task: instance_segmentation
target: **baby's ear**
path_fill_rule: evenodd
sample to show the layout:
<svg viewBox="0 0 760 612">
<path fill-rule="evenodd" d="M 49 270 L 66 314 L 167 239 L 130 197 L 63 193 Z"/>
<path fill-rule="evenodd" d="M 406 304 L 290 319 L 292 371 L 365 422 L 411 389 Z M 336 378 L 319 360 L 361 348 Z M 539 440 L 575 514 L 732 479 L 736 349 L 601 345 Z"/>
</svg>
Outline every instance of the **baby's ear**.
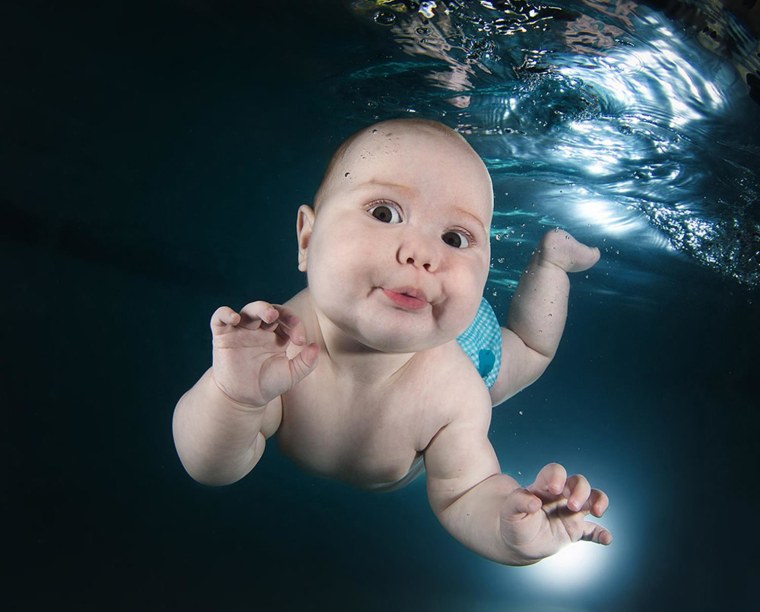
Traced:
<svg viewBox="0 0 760 612">
<path fill-rule="evenodd" d="M 306 205 L 301 205 L 298 210 L 297 222 L 298 254 L 298 267 L 299 271 L 305 272 L 307 268 L 307 257 L 308 247 L 312 231 L 315 218 L 315 214 L 312 208 Z"/>
</svg>

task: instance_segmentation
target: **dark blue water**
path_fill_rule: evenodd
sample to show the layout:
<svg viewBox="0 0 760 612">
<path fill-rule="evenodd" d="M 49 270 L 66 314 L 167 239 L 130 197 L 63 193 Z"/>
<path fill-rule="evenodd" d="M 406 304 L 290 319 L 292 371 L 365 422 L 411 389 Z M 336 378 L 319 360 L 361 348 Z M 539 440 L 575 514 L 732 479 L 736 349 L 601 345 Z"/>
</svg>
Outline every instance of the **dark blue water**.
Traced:
<svg viewBox="0 0 760 612">
<path fill-rule="evenodd" d="M 664 11 L 631 3 L 451 4 L 451 15 L 406 27 L 413 15 L 360 2 L 274 3 L 179 1 L 150 3 L 114 2 L 72 6 L 44 2 L 4 3 L 0 10 L 3 82 L 0 100 L 0 244 L 3 266 L 2 382 L 6 580 L 4 609 L 173 610 L 329 609 L 334 610 L 750 610 L 760 569 L 754 511 L 758 506 L 757 348 L 760 343 L 758 284 L 759 107 L 751 86 L 757 58 L 752 36 L 723 14 L 672 3 Z M 617 538 L 610 548 L 577 545 L 562 557 L 528 569 L 497 566 L 463 549 L 439 527 L 428 507 L 422 480 L 395 494 L 373 495 L 299 472 L 271 446 L 259 467 L 237 485 L 213 490 L 196 484 L 183 471 L 173 449 L 170 426 L 174 402 L 210 363 L 208 318 L 219 303 L 240 306 L 254 297 L 282 301 L 303 285 L 296 268 L 294 222 L 297 205 L 309 201 L 330 152 L 344 136 L 373 119 L 399 115 L 438 118 L 464 131 L 490 164 L 497 195 L 490 294 L 502 318 L 520 269 L 540 233 L 557 224 L 603 249 L 603 262 L 573 280 L 569 324 L 558 356 L 541 381 L 495 410 L 491 438 L 505 470 L 526 483 L 545 462 L 560 461 L 608 492 L 613 503 L 604 520 Z"/>
</svg>

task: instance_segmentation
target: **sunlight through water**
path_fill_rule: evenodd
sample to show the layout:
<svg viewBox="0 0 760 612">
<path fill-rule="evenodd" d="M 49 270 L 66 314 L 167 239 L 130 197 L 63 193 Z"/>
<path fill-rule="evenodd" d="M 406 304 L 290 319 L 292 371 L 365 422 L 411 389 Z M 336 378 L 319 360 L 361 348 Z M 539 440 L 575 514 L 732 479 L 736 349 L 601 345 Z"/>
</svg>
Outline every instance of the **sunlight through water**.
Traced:
<svg viewBox="0 0 760 612">
<path fill-rule="evenodd" d="M 587 239 L 597 244 L 608 238 L 685 257 L 748 288 L 760 285 L 760 105 L 750 97 L 746 75 L 760 71 L 759 45 L 743 26 L 721 12 L 682 11 L 686 17 L 679 23 L 648 7 L 629 0 L 575 0 L 548 5 L 537 2 L 431 2 L 415 13 L 415 3 L 356 1 L 353 6 L 396 41 L 399 53 L 385 64 L 393 80 L 383 78 L 383 65 L 351 74 L 342 84 L 347 96 L 370 101 L 357 106 L 357 121 L 365 122 L 384 116 L 417 114 L 440 119 L 462 132 L 483 156 L 502 193 L 496 193 L 494 235 L 506 239 L 500 244 L 534 244 L 546 226 L 589 227 Z M 493 282 L 510 288 L 519 275 L 519 266 L 510 266 L 510 255 L 495 252 Z M 525 215 L 524 227 L 510 223 L 501 227 L 502 213 Z M 510 183 L 522 183 L 518 200 Z M 725 37 L 705 36 L 708 26 Z"/>
<path fill-rule="evenodd" d="M 582 542 L 566 547 L 554 555 L 529 568 L 527 572 L 529 580 L 535 587 L 555 591 L 576 590 L 597 582 L 604 579 L 605 568 L 611 561 L 610 557 L 614 554 L 614 548 L 607 548 Z"/>
</svg>

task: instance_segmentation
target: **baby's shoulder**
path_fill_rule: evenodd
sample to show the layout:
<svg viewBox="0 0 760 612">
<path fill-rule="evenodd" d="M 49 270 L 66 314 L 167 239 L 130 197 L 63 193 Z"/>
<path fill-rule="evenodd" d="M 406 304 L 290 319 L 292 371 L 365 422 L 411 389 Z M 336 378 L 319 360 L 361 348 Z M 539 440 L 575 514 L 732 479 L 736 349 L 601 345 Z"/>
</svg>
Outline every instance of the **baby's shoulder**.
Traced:
<svg viewBox="0 0 760 612">
<path fill-rule="evenodd" d="M 299 315 L 307 315 L 313 311 L 308 288 L 305 288 L 294 295 L 286 302 L 282 305 Z"/>
<path fill-rule="evenodd" d="M 316 336 L 319 336 L 319 326 L 317 322 L 316 315 L 308 288 L 305 288 L 296 294 L 282 305 L 298 317 L 304 326 L 308 338 L 314 338 L 316 341 Z"/>
<path fill-rule="evenodd" d="M 426 448 L 441 430 L 454 424 L 473 420 L 477 422 L 490 419 L 491 407 L 490 397 L 488 389 L 472 363 L 456 342 L 456 340 L 416 355 L 418 366 L 415 370 L 411 387 L 414 398 L 412 403 L 419 411 L 419 438 L 416 443 L 418 449 Z"/>
<path fill-rule="evenodd" d="M 426 388 L 444 405 L 456 410 L 463 405 L 472 406 L 476 404 L 485 404 L 490 410 L 490 397 L 489 390 L 472 362 L 455 339 L 434 349 L 424 356 L 424 364 L 419 373 L 419 383 Z"/>
</svg>

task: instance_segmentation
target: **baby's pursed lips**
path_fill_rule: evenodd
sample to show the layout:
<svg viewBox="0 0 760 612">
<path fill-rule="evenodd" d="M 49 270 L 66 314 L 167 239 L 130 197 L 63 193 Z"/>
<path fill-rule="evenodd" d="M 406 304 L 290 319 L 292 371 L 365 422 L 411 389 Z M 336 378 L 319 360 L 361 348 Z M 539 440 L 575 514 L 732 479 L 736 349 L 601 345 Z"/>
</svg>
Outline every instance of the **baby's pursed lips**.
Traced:
<svg viewBox="0 0 760 612">
<path fill-rule="evenodd" d="M 380 287 L 383 294 L 393 303 L 405 310 L 412 311 L 420 311 L 426 309 L 431 305 L 423 291 L 415 287 L 407 286 L 402 286 L 391 289 Z"/>
<path fill-rule="evenodd" d="M 388 290 L 398 294 L 403 295 L 427 302 L 429 301 L 424 291 L 415 287 L 409 286 L 404 286 L 400 287 L 386 288 Z"/>
</svg>

